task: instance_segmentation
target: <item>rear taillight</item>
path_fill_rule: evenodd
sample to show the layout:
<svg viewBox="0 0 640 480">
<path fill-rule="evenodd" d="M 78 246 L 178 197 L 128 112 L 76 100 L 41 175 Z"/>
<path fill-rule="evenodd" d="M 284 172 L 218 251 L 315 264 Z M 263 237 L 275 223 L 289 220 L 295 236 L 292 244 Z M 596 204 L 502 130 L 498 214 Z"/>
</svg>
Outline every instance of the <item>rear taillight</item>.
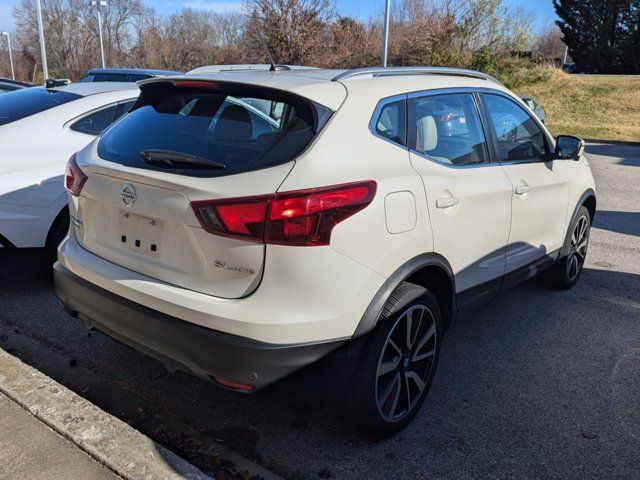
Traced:
<svg viewBox="0 0 640 480">
<path fill-rule="evenodd" d="M 202 227 L 210 233 L 261 243 L 300 246 L 317 246 L 329 244 L 332 230 L 336 225 L 369 205 L 374 197 L 377 184 L 373 181 L 348 184 L 245 198 L 192 202 L 192 207 Z"/>
<path fill-rule="evenodd" d="M 88 178 L 77 165 L 76 160 L 76 156 L 74 153 L 67 163 L 65 173 L 65 188 L 74 196 L 78 197 L 84 184 Z"/>
</svg>

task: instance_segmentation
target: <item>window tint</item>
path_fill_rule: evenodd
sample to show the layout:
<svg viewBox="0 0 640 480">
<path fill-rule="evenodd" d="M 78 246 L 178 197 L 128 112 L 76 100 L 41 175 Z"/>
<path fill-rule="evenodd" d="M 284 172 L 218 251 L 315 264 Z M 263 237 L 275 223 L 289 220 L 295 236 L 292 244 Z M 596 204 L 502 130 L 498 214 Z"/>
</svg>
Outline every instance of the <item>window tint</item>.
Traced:
<svg viewBox="0 0 640 480">
<path fill-rule="evenodd" d="M 113 122 L 117 108 L 116 104 L 88 115 L 72 124 L 70 128 L 75 131 L 95 136 L 99 135 L 103 130 Z"/>
<path fill-rule="evenodd" d="M 544 132 L 536 123 L 528 112 L 514 102 L 501 96 L 490 94 L 483 94 L 484 101 L 496 133 L 499 159 L 501 161 L 544 161 L 547 157 L 547 144 Z"/>
<path fill-rule="evenodd" d="M 124 102 L 119 103 L 113 120 L 114 121 L 118 119 L 124 115 L 126 112 L 127 114 L 135 102 L 134 100 L 130 101 Z"/>
<path fill-rule="evenodd" d="M 98 146 L 98 154 L 104 159 L 130 166 L 154 170 L 171 171 L 179 174 L 204 177 L 219 176 L 264 168 L 286 162 L 296 157 L 307 147 L 331 113 L 327 109 L 290 94 L 243 86 L 217 86 L 213 89 L 159 83 L 148 85 L 143 91 L 139 105 L 105 132 Z M 140 153 L 151 150 L 177 152 L 221 163 L 225 168 L 214 169 L 183 162 L 143 161 Z M 265 111 L 274 112 L 279 118 L 268 115 Z M 260 110 L 252 105 L 265 104 Z"/>
<path fill-rule="evenodd" d="M 135 82 L 149 78 L 151 78 L 151 76 L 150 75 L 138 74 L 130 74 L 129 77 L 129 81 L 131 82 Z"/>
<path fill-rule="evenodd" d="M 380 136 L 399 144 L 404 145 L 406 136 L 406 121 L 405 100 L 400 100 L 386 105 L 381 109 L 376 125 L 376 131 Z"/>
<path fill-rule="evenodd" d="M 410 132 L 410 144 L 411 148 L 440 163 L 452 165 L 461 165 L 476 164 L 488 161 L 488 157 L 485 138 L 477 109 L 471 94 L 448 94 L 446 95 L 431 95 L 410 100 L 410 117 L 412 121 Z"/>
<path fill-rule="evenodd" d="M 55 90 L 48 90 L 42 86 L 13 91 L 10 95 L 4 95 L 0 96 L 0 125 L 4 125 L 24 118 L 56 107 L 80 98 L 82 97 L 76 94 Z"/>
<path fill-rule="evenodd" d="M 7 92 L 13 91 L 21 89 L 22 88 L 16 85 L 6 84 L 4 84 L 0 83 L 0 91 Z"/>
<path fill-rule="evenodd" d="M 128 74 L 124 73 L 94 73 L 92 81 L 95 82 L 129 82 Z"/>
</svg>

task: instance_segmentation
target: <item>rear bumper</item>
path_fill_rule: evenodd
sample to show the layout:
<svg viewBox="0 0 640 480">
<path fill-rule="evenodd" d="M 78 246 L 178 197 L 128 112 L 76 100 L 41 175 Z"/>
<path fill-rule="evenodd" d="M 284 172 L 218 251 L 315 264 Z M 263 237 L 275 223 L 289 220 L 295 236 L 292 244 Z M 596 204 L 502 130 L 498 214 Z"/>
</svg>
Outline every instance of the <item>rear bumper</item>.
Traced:
<svg viewBox="0 0 640 480">
<path fill-rule="evenodd" d="M 66 311 L 85 322 L 88 327 L 97 329 L 163 362 L 169 370 L 184 370 L 204 379 L 211 380 L 216 376 L 253 387 L 257 390 L 270 384 L 305 366 L 312 364 L 345 343 L 345 340 L 311 344 L 285 345 L 270 344 L 214 330 L 181 320 L 123 298 L 86 281 L 68 270 L 59 261 L 54 264 L 54 276 L 55 290 Z"/>
</svg>

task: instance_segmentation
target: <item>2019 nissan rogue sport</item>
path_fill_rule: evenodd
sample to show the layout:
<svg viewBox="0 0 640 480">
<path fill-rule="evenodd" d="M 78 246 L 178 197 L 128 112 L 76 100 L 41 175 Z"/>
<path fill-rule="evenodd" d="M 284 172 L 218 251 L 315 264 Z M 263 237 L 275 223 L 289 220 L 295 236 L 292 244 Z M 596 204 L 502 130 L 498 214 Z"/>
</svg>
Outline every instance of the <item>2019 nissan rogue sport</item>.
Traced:
<svg viewBox="0 0 640 480">
<path fill-rule="evenodd" d="M 68 161 L 66 177 L 72 226 L 54 265 L 56 292 L 66 310 L 92 326 L 164 362 L 170 370 L 181 369 L 236 391 L 254 392 L 330 354 L 351 367 L 343 401 L 357 425 L 375 436 L 391 435 L 410 423 L 427 395 L 438 362 L 443 336 L 456 317 L 494 298 L 499 292 L 548 268 L 547 279 L 562 289 L 576 283 L 584 263 L 596 202 L 594 182 L 581 139 L 561 135 L 556 141 L 522 101 L 493 78 L 474 71 L 425 67 L 344 71 L 281 68 L 276 71 L 215 71 L 140 82 L 141 94 L 129 114 Z"/>
</svg>

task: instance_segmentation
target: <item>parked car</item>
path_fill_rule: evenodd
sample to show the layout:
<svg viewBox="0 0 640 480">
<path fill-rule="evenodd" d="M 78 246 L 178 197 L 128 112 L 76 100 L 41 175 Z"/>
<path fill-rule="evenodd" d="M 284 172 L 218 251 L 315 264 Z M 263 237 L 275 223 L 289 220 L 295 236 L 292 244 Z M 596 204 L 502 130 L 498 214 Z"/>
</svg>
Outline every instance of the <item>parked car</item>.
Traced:
<svg viewBox="0 0 640 480">
<path fill-rule="evenodd" d="M 546 122 L 546 115 L 545 111 L 542 106 L 539 105 L 535 100 L 527 96 L 523 96 L 525 97 L 521 97 L 522 101 L 526 104 L 529 109 L 534 112 L 539 119 L 544 123 Z"/>
<path fill-rule="evenodd" d="M 103 69 L 99 68 L 89 70 L 84 78 L 79 81 L 82 82 L 135 82 L 149 78 L 162 77 L 181 75 L 181 72 L 166 70 L 138 69 L 116 68 L 118 69 Z"/>
<path fill-rule="evenodd" d="M 0 95 L 13 91 L 31 87 L 32 85 L 28 83 L 22 82 L 0 77 Z"/>
<path fill-rule="evenodd" d="M 54 272 L 56 294 L 68 313 L 163 362 L 170 371 L 183 370 L 236 392 L 255 392 L 309 364 L 331 365 L 329 378 L 343 394 L 340 402 L 356 425 L 374 436 L 387 436 L 404 428 L 418 412 L 433 380 L 445 332 L 459 315 L 471 314 L 502 291 L 546 269 L 549 283 L 569 289 L 578 279 L 584 263 L 596 203 L 594 181 L 579 138 L 562 136 L 554 140 L 539 119 L 511 92 L 491 77 L 469 70 L 424 68 L 352 70 L 292 70 L 206 73 L 140 82 L 141 95 L 132 112 L 68 161 L 66 177 L 72 225 L 59 250 Z M 276 131 L 264 131 L 238 99 L 249 104 L 271 103 L 265 112 L 280 111 Z M 464 121 L 454 130 L 442 127 L 443 104 Z M 507 116 L 516 120 L 509 135 L 497 135 L 498 124 Z"/>
<path fill-rule="evenodd" d="M 68 230 L 69 221 L 66 194 L 63 183 L 65 163 L 72 154 L 85 146 L 103 130 L 126 112 L 137 98 L 139 91 L 135 84 L 102 83 L 98 84 L 74 84 L 54 88 L 36 87 L 13 92 L 0 97 L 0 247 L 48 247 L 54 250 Z"/>
</svg>

